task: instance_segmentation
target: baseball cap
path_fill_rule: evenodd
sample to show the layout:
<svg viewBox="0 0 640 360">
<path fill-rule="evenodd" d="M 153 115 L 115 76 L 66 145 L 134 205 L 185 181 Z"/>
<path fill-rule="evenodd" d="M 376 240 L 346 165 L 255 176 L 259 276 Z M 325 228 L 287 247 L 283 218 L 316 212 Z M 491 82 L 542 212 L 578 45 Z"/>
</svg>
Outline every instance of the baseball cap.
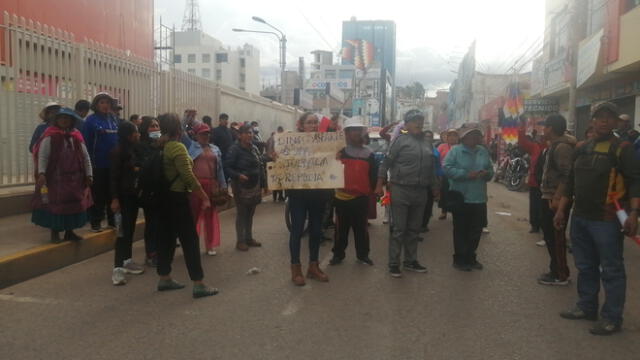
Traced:
<svg viewBox="0 0 640 360">
<path fill-rule="evenodd" d="M 207 124 L 203 123 L 199 123 L 195 128 L 194 131 L 196 135 L 199 134 L 212 131 L 211 130 L 210 128 Z"/>
<path fill-rule="evenodd" d="M 599 112 L 603 110 L 607 110 L 614 114 L 617 118 L 619 114 L 618 106 L 615 104 L 611 102 L 601 102 L 592 106 L 591 113 L 593 118 L 598 112 Z"/>
</svg>

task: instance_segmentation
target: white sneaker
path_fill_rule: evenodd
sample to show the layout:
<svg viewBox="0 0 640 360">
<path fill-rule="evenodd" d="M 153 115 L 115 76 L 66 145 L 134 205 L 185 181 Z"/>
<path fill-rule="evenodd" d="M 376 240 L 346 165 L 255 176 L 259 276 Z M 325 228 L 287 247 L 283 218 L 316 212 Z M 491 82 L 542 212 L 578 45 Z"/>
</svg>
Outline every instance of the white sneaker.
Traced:
<svg viewBox="0 0 640 360">
<path fill-rule="evenodd" d="M 482 232 L 485 233 L 490 233 L 489 229 L 487 228 L 483 228 Z"/>
<path fill-rule="evenodd" d="M 213 250 L 207 250 L 206 254 L 210 256 L 214 256 L 218 254 L 217 253 L 216 251 L 212 249 Z"/>
<path fill-rule="evenodd" d="M 126 273 L 125 269 L 120 267 L 118 267 L 113 269 L 112 277 L 112 281 L 114 286 L 118 286 L 125 285 L 127 282 L 125 275 Z"/>
<path fill-rule="evenodd" d="M 546 244 L 545 240 L 541 240 L 537 242 L 536 241 L 536 246 L 543 247 L 547 246 L 546 245 Z"/>
<path fill-rule="evenodd" d="M 139 275 L 143 273 L 144 273 L 144 267 L 133 262 L 132 259 L 128 259 L 124 261 L 123 268 L 125 272 L 126 273 L 135 275 Z"/>
</svg>

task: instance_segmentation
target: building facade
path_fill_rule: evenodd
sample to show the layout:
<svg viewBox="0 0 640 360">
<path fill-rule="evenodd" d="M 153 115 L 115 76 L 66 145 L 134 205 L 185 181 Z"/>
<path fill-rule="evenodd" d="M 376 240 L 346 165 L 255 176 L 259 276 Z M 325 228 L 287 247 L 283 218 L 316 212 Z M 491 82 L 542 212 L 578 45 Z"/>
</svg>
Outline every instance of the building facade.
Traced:
<svg viewBox="0 0 640 360">
<path fill-rule="evenodd" d="M 203 78 L 254 94 L 260 94 L 260 54 L 258 49 L 248 44 L 236 49 L 227 48 L 217 39 L 201 31 L 181 31 L 174 34 L 174 64 L 175 68 Z"/>
<path fill-rule="evenodd" d="M 396 60 L 396 22 L 380 20 L 362 21 L 353 18 L 343 22 L 342 35 L 342 65 L 354 65 L 360 72 L 362 79 L 368 78 L 370 72 L 378 74 L 380 96 L 375 99 L 368 100 L 357 92 L 363 87 L 355 89 L 354 102 L 364 103 L 378 101 L 379 119 L 373 122 L 379 122 L 379 126 L 394 121 L 396 112 L 395 96 Z M 359 82 L 358 73 L 353 81 Z"/>
<path fill-rule="evenodd" d="M 571 130 L 581 138 L 590 122 L 590 109 L 593 104 L 600 101 L 611 101 L 618 105 L 621 113 L 629 114 L 633 119 L 636 127 L 640 122 L 640 49 L 638 38 L 640 31 L 640 0 L 547 0 L 545 41 L 542 56 L 534 62 L 532 85 L 532 92 L 535 96 L 557 102 L 560 112 L 568 118 Z"/>
</svg>

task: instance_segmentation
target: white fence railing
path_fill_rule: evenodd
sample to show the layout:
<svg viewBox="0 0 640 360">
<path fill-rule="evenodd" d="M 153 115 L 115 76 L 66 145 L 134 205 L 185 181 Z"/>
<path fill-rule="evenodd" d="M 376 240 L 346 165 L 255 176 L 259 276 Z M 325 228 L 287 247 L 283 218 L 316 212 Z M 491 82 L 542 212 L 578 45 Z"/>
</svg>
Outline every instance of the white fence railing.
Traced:
<svg viewBox="0 0 640 360">
<path fill-rule="evenodd" d="M 190 74 L 176 70 L 164 71 L 151 62 L 131 56 L 123 51 L 85 39 L 80 42 L 70 33 L 5 13 L 0 28 L 0 186 L 23 185 L 33 182 L 33 163 L 28 147 L 33 130 L 41 121 L 37 115 L 47 102 L 54 101 L 72 107 L 78 99 L 90 100 L 97 92 L 107 91 L 120 100 L 123 107 L 123 117 L 131 114 L 154 115 L 166 112 L 181 113 L 184 109 L 191 108 L 198 110 L 199 115 L 209 115 L 213 117 L 222 112 L 228 113 L 234 121 L 259 121 L 266 137 L 279 125 L 291 130 L 300 111 L 291 107 L 272 102 L 264 98 L 224 86 Z"/>
</svg>

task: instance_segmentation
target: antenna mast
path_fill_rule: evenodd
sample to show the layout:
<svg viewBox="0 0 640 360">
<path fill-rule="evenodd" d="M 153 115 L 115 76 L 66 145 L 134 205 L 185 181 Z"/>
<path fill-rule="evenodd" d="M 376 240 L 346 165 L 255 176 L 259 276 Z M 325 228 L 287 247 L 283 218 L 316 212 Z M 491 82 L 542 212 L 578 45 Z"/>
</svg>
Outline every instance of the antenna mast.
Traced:
<svg viewBox="0 0 640 360">
<path fill-rule="evenodd" d="M 199 4 L 197 0 L 187 0 L 184 14 L 182 27 L 182 31 L 202 31 L 202 26 L 200 17 Z"/>
</svg>

